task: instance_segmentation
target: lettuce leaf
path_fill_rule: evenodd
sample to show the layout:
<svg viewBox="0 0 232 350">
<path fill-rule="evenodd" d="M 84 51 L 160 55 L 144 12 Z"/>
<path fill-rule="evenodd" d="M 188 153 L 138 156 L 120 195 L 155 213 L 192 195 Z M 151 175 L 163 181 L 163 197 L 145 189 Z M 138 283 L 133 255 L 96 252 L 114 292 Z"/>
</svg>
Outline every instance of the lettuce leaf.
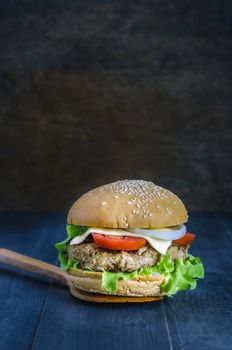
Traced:
<svg viewBox="0 0 232 350">
<path fill-rule="evenodd" d="M 204 278 L 204 268 L 200 259 L 189 254 L 187 259 L 178 259 L 174 262 L 168 254 L 162 255 L 160 260 L 155 266 L 148 268 L 149 267 L 144 267 L 139 270 L 128 273 L 126 272 L 116 272 L 118 273 L 104 271 L 102 275 L 102 287 L 106 290 L 113 293 L 117 291 L 118 287 L 118 279 L 130 280 L 139 275 L 148 276 L 157 273 L 165 277 L 164 283 L 161 285 L 161 289 L 166 295 L 171 296 L 177 293 L 178 291 L 188 289 L 195 289 L 197 285 L 197 278 Z M 87 231 L 88 227 L 69 224 L 66 225 L 67 232 L 67 238 L 55 245 L 58 252 L 58 257 L 62 271 L 66 271 L 70 268 L 78 269 L 78 261 L 72 259 L 68 259 L 67 254 L 67 247 L 70 241 L 75 237 L 83 234 Z"/>
<path fill-rule="evenodd" d="M 204 268 L 200 258 L 193 256 L 189 254 L 187 260 L 178 259 L 174 262 L 168 254 L 162 256 L 160 261 L 154 268 L 154 270 L 162 275 L 164 275 L 165 279 L 164 283 L 161 285 L 161 289 L 165 294 L 170 296 L 175 294 L 181 290 L 190 289 L 192 290 L 196 288 L 197 282 L 196 278 L 204 278 Z"/>
<path fill-rule="evenodd" d="M 70 224 L 67 224 L 66 227 L 67 234 L 67 238 L 59 243 L 55 244 L 55 246 L 58 252 L 58 260 L 59 260 L 62 271 L 66 271 L 67 270 L 71 267 L 77 267 L 76 263 L 78 263 L 77 261 L 70 259 L 67 258 L 67 248 L 68 244 L 74 237 L 79 236 L 83 234 L 87 231 L 88 227 L 82 226 L 78 226 Z"/>
<path fill-rule="evenodd" d="M 188 289 L 195 289 L 197 284 L 196 278 L 204 278 L 204 268 L 202 263 L 199 258 L 193 256 L 189 254 L 187 260 L 179 259 L 173 261 L 170 256 L 168 254 L 160 256 L 162 257 L 158 264 L 150 268 L 143 268 L 139 270 L 128 273 L 124 272 L 120 272 L 116 273 L 104 271 L 102 275 L 102 287 L 106 290 L 113 293 L 117 291 L 118 287 L 118 279 L 128 280 L 132 279 L 138 275 L 149 276 L 155 273 L 159 273 L 160 275 L 164 275 L 165 279 L 164 283 L 161 285 L 161 289 L 166 295 L 171 296 L 177 293 L 178 291 Z"/>
<path fill-rule="evenodd" d="M 113 272 L 104 271 L 102 275 L 102 288 L 110 292 L 116 292 L 118 289 L 118 280 L 121 279 L 126 280 L 130 280 L 134 278 L 138 273 L 137 271 L 130 272 L 130 273 L 123 272 L 119 272 L 115 273 Z"/>
</svg>

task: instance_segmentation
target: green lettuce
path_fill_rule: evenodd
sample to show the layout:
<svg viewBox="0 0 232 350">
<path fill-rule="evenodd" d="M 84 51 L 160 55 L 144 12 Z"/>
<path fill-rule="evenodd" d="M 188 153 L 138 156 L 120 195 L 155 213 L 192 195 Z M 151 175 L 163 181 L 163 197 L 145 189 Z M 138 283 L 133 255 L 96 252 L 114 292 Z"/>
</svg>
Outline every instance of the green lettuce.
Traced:
<svg viewBox="0 0 232 350">
<path fill-rule="evenodd" d="M 67 224 L 66 227 L 67 234 L 67 238 L 59 243 L 55 244 L 55 246 L 58 252 L 58 259 L 60 263 L 60 266 L 63 271 L 65 271 L 72 267 L 73 268 L 77 268 L 78 262 L 72 259 L 68 259 L 67 256 L 67 248 L 68 244 L 74 237 L 79 236 L 83 234 L 87 231 L 88 227 L 82 226 L 78 226 L 70 224 Z"/>
<path fill-rule="evenodd" d="M 196 257 L 189 254 L 186 260 L 182 259 L 178 259 L 174 262 L 169 255 L 163 255 L 159 263 L 155 266 L 154 270 L 162 275 L 164 275 L 165 279 L 164 283 L 161 285 L 161 289 L 165 294 L 170 296 L 175 294 L 181 290 L 190 289 L 192 290 L 196 288 L 197 282 L 196 278 L 204 278 L 204 268 L 200 258 Z"/>
<path fill-rule="evenodd" d="M 166 295 L 171 296 L 181 290 L 190 289 L 192 290 L 196 288 L 197 284 L 197 278 L 204 278 L 204 268 L 200 259 L 189 254 L 187 259 L 177 259 L 174 261 L 167 253 L 166 255 L 162 255 L 160 261 L 155 266 L 148 268 L 149 267 L 144 267 L 138 270 L 129 273 L 125 272 L 112 272 L 104 271 L 102 274 L 102 287 L 106 290 L 113 293 L 118 291 L 118 280 L 123 279 L 124 281 L 133 279 L 137 276 L 150 276 L 153 274 L 157 273 L 164 276 L 164 281 L 161 287 L 161 291 L 165 293 Z M 70 268 L 78 269 L 78 261 L 72 259 L 68 259 L 67 254 L 67 247 L 69 243 L 74 237 L 82 235 L 87 231 L 88 227 L 72 225 L 73 224 L 67 224 L 67 238 L 55 245 L 58 252 L 58 257 L 62 271 L 66 271 Z"/>
<path fill-rule="evenodd" d="M 145 276 L 149 276 L 155 273 L 159 273 L 165 277 L 164 283 L 161 285 L 161 289 L 166 295 L 171 296 L 177 293 L 178 291 L 188 289 L 195 289 L 197 284 L 196 278 L 204 278 L 204 268 L 202 263 L 198 257 L 194 257 L 189 254 L 187 260 L 179 259 L 173 261 L 170 256 L 168 254 L 160 256 L 162 257 L 158 264 L 150 268 L 143 268 L 139 270 L 128 273 L 124 272 L 120 272 L 116 273 L 104 271 L 102 277 L 102 287 L 106 290 L 113 293 L 117 291 L 118 287 L 118 279 L 129 280 L 139 275 Z"/>
<path fill-rule="evenodd" d="M 110 292 L 116 292 L 118 288 L 118 280 L 121 279 L 126 280 L 130 280 L 137 276 L 138 272 L 137 271 L 129 272 L 131 273 L 121 272 L 114 273 L 112 272 L 104 271 L 102 275 L 102 288 Z"/>
</svg>

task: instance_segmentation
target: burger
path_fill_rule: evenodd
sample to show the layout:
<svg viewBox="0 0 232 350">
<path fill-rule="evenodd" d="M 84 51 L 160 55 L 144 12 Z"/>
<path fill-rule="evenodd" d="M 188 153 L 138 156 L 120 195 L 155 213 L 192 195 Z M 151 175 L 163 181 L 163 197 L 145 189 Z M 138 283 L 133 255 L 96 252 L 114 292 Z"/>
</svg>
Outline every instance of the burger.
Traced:
<svg viewBox="0 0 232 350">
<path fill-rule="evenodd" d="M 200 259 L 188 253 L 193 240 L 197 237 L 193 233 L 188 233 L 185 224 L 188 219 L 186 208 L 180 199 L 170 191 L 147 181 L 141 180 L 122 180 L 98 187 L 84 194 L 74 203 L 69 211 L 67 221 L 67 238 L 63 241 L 56 244 L 58 255 L 62 270 L 75 277 L 77 289 L 87 292 L 130 297 L 165 296 L 171 296 L 182 290 L 196 288 L 198 278 L 204 278 L 204 269 Z"/>
</svg>

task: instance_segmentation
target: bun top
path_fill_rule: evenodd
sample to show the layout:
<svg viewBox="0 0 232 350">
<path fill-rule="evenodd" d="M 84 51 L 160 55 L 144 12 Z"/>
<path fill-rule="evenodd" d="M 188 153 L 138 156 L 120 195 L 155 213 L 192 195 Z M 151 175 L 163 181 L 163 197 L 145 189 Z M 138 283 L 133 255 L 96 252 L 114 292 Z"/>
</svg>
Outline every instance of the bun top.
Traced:
<svg viewBox="0 0 232 350">
<path fill-rule="evenodd" d="M 82 195 L 72 206 L 69 212 L 67 221 L 71 224 L 95 227 L 120 228 L 124 229 L 131 228 L 157 228 L 174 226 L 185 223 L 188 218 L 186 208 L 180 199 L 170 191 L 154 184 L 154 183 L 142 180 L 122 180 L 98 187 Z"/>
</svg>

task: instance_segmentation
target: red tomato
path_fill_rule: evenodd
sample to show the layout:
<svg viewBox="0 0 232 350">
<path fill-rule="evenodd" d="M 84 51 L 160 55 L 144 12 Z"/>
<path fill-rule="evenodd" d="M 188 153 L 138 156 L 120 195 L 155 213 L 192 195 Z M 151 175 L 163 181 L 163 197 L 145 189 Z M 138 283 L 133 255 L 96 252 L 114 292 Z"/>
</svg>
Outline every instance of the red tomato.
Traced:
<svg viewBox="0 0 232 350">
<path fill-rule="evenodd" d="M 196 238 L 196 235 L 188 232 L 186 232 L 184 236 L 179 239 L 171 241 L 175 244 L 182 245 L 187 245 L 191 244 L 194 239 Z"/>
<path fill-rule="evenodd" d="M 98 247 L 114 250 L 123 250 L 128 251 L 137 250 L 145 246 L 146 244 L 146 240 L 142 238 L 123 236 L 110 236 L 102 234 L 94 233 L 92 233 L 93 238 L 95 243 Z"/>
</svg>

